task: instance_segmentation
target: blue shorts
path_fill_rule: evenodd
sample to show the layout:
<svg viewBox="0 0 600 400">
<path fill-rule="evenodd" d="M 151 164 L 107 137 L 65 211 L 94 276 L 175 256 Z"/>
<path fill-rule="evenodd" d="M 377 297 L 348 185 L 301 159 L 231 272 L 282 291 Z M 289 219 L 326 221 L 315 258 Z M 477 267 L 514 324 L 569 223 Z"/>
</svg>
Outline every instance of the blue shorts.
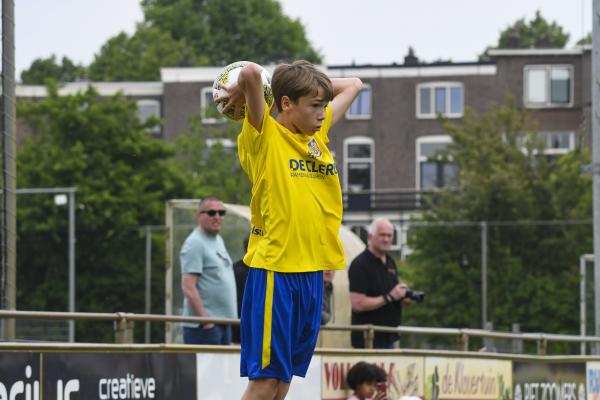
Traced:
<svg viewBox="0 0 600 400">
<path fill-rule="evenodd" d="M 316 344 L 320 328 L 323 281 L 323 271 L 298 273 L 281 273 L 250 267 L 243 297 L 241 316 L 241 350 L 240 373 L 242 377 L 247 377 L 251 380 L 263 378 L 274 378 L 289 383 L 294 375 L 304 377 L 308 369 Z"/>
</svg>

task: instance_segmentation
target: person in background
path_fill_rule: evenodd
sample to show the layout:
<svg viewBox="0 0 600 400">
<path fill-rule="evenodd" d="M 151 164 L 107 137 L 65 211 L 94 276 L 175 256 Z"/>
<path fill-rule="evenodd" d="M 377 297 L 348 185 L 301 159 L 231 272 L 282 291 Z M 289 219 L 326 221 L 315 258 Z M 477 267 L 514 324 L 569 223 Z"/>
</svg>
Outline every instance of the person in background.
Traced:
<svg viewBox="0 0 600 400">
<path fill-rule="evenodd" d="M 336 271 L 331 270 L 329 271 L 323 271 L 323 296 L 321 318 L 321 325 L 327 324 L 331 319 L 333 314 L 332 309 L 333 285 L 333 279 Z"/>
<path fill-rule="evenodd" d="M 369 228 L 367 248 L 352 261 L 348 271 L 350 296 L 352 308 L 351 324 L 356 325 L 362 325 L 369 324 L 381 326 L 397 327 L 401 322 L 402 307 L 411 304 L 412 300 L 406 298 L 407 285 L 399 282 L 398 272 L 392 256 L 388 254 L 392 243 L 394 228 L 389 219 L 380 218 L 374 220 Z M 392 348 L 399 337 L 396 333 L 375 332 L 373 348 Z M 351 340 L 353 348 L 365 348 L 364 332 L 356 331 L 351 333 Z"/>
<path fill-rule="evenodd" d="M 248 274 L 249 267 L 245 264 L 242 258 L 234 263 L 233 266 L 235 278 L 237 294 L 237 308 L 238 316 L 241 316 L 241 312 L 244 289 L 246 282 Z M 240 338 L 240 330 L 239 326 L 232 326 L 232 343 L 241 343 Z M 250 237 L 246 236 L 243 241 L 244 251 L 244 255 L 247 251 L 249 238 Z"/>
<path fill-rule="evenodd" d="M 362 361 L 360 361 L 350 368 L 347 374 L 346 379 L 347 385 L 353 390 L 353 394 L 346 400 L 387 400 L 386 389 L 387 373 L 379 366 Z"/>
<path fill-rule="evenodd" d="M 223 202 L 215 197 L 208 197 L 201 200 L 196 217 L 199 224 L 187 237 L 180 251 L 180 260 L 182 276 L 182 290 L 184 298 L 184 316 L 193 316 L 223 318 L 237 318 L 235 279 L 231 259 L 228 253 L 223 240 L 219 234 L 223 224 L 226 212 Z M 183 328 L 184 344 L 203 344 L 226 345 L 231 343 L 231 325 L 184 323 Z"/>
</svg>

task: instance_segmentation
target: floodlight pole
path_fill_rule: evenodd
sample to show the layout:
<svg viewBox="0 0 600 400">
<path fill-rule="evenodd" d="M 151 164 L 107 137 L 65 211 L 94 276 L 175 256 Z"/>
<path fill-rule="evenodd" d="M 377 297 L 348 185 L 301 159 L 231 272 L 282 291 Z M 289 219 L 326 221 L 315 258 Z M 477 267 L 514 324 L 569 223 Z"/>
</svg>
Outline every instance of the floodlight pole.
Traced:
<svg viewBox="0 0 600 400">
<path fill-rule="evenodd" d="M 585 254 L 580 256 L 580 334 L 582 337 L 587 335 L 587 306 L 586 293 L 587 295 L 586 284 L 587 277 L 586 270 L 586 263 L 594 261 L 594 254 Z M 580 349 L 581 355 L 586 355 L 586 343 L 581 341 L 580 345 Z"/>
<path fill-rule="evenodd" d="M 63 188 L 39 188 L 17 189 L 15 194 L 68 194 L 68 223 L 69 227 L 68 238 L 68 312 L 75 312 L 75 194 L 78 188 L 72 187 L 65 187 Z M 75 342 L 75 320 L 69 320 L 69 342 Z"/>
<path fill-rule="evenodd" d="M 15 193 L 16 185 L 16 116 L 15 93 L 15 47 L 14 0 L 2 0 L 2 87 L 2 115 L 1 119 L 2 135 L 1 145 L 2 149 L 2 192 L 0 222 L 1 271 L 0 308 L 11 310 L 16 309 L 16 197 Z M 14 319 L 8 319 L 0 323 L 2 337 L 6 340 L 14 340 L 15 330 Z"/>
<path fill-rule="evenodd" d="M 69 199 L 68 202 L 68 219 L 69 223 L 68 244 L 68 272 L 69 280 L 68 284 L 69 290 L 69 312 L 75 313 L 75 193 L 76 189 L 72 187 L 68 194 Z M 75 322 L 72 318 L 69 322 L 69 342 L 75 342 Z"/>
<path fill-rule="evenodd" d="M 600 336 L 600 0 L 593 0 L 592 29 L 593 34 L 592 41 L 592 80 L 591 78 L 592 104 L 591 110 L 592 118 L 592 153 L 593 159 L 592 163 L 593 183 L 593 231 L 594 255 L 595 319 L 595 332 L 596 336 Z"/>
<path fill-rule="evenodd" d="M 159 226 L 147 225 L 144 227 L 145 235 L 145 241 L 146 245 L 145 250 L 145 314 L 151 314 L 151 291 L 152 269 L 152 232 L 157 231 L 155 232 L 165 231 L 166 227 L 164 226 Z M 151 338 L 150 321 L 145 321 L 145 343 L 151 343 Z"/>
<path fill-rule="evenodd" d="M 487 274 L 488 264 L 487 262 L 488 258 L 487 254 L 488 250 L 488 226 L 487 221 L 483 221 L 480 223 L 481 231 L 481 307 L 482 325 L 482 329 L 486 329 L 488 321 L 487 308 L 488 308 L 487 303 L 488 292 L 487 283 Z"/>
<path fill-rule="evenodd" d="M 145 313 L 150 315 L 151 311 L 151 267 L 152 245 L 152 226 L 146 226 L 145 229 L 146 246 L 145 263 Z M 151 338 L 150 333 L 150 321 L 145 321 L 145 343 L 150 343 Z"/>
</svg>

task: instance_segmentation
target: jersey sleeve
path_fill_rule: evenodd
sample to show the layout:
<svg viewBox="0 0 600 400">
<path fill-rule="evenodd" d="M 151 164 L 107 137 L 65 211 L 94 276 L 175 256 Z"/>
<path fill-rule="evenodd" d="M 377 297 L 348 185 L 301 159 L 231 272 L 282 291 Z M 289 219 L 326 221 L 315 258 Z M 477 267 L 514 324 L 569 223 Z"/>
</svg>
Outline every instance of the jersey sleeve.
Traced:
<svg viewBox="0 0 600 400">
<path fill-rule="evenodd" d="M 261 152 L 266 144 L 267 137 L 269 130 L 265 128 L 270 122 L 270 111 L 269 107 L 265 102 L 265 111 L 263 115 L 262 129 L 259 132 L 249 121 L 247 112 L 246 114 L 243 123 L 241 131 L 237 138 L 238 150 L 238 157 L 241 166 L 251 181 L 252 183 L 254 179 L 253 163 L 256 159 L 256 155 Z"/>
<path fill-rule="evenodd" d="M 326 107 L 326 115 L 321 128 L 319 131 L 319 134 L 326 145 L 329 141 L 329 130 L 331 126 L 332 115 L 331 108 L 328 104 Z"/>
<path fill-rule="evenodd" d="M 241 132 L 238 138 L 238 145 L 242 144 L 253 155 L 260 151 L 262 144 L 265 139 L 266 126 L 269 122 L 270 114 L 270 108 L 266 102 L 263 115 L 262 126 L 260 131 L 255 128 L 249 121 L 249 113 L 246 112 L 243 123 Z"/>
</svg>

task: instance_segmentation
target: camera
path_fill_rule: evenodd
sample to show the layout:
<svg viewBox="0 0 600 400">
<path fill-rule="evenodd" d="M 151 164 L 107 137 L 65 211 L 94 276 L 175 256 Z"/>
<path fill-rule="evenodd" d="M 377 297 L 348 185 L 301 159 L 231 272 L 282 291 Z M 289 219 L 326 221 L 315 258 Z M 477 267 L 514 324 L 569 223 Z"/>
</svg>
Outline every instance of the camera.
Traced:
<svg viewBox="0 0 600 400">
<path fill-rule="evenodd" d="M 414 290 L 407 288 L 405 298 L 407 298 L 418 303 L 422 302 L 423 301 L 425 297 L 425 292 L 421 291 Z"/>
</svg>

